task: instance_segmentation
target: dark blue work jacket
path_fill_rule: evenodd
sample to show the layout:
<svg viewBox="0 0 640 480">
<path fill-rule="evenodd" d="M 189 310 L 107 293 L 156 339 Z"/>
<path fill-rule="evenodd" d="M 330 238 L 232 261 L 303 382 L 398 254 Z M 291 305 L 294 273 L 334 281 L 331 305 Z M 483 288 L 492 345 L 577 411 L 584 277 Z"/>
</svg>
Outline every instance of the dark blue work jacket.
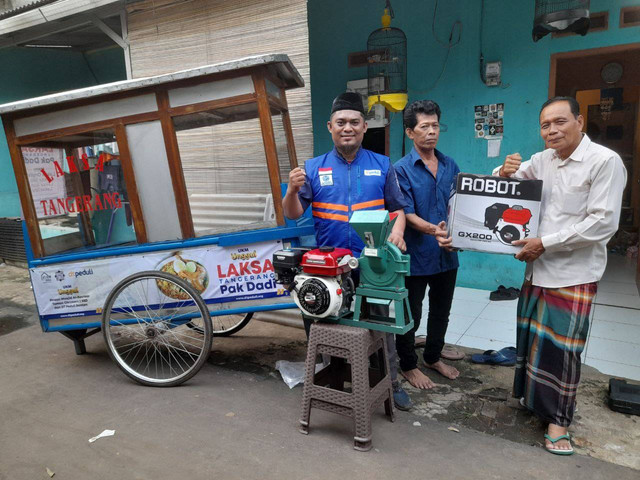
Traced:
<svg viewBox="0 0 640 480">
<path fill-rule="evenodd" d="M 435 225 L 442 221 L 447 221 L 448 202 L 452 191 L 455 187 L 456 176 L 461 171 L 453 159 L 435 149 L 435 154 L 438 160 L 438 169 L 435 179 L 431 172 L 426 166 L 414 148 L 411 152 L 396 163 L 395 167 L 402 192 L 408 205 L 405 209 L 406 214 L 415 214 L 424 220 Z M 434 236 L 428 235 L 413 229 L 407 221 L 404 238 L 407 245 L 407 253 L 411 254 L 410 267 L 411 275 L 431 275 L 458 268 L 459 264 L 456 252 L 449 252 L 440 248 Z"/>
<path fill-rule="evenodd" d="M 351 249 L 354 256 L 358 257 L 365 246 L 357 234 L 348 223 L 353 212 L 360 210 L 387 210 L 392 211 L 403 209 L 405 204 L 395 172 L 388 157 L 360 148 L 354 160 L 349 163 L 334 148 L 332 151 L 309 160 L 305 164 L 306 182 L 298 194 L 304 210 L 311 204 L 315 230 L 318 246 L 331 246 Z"/>
</svg>

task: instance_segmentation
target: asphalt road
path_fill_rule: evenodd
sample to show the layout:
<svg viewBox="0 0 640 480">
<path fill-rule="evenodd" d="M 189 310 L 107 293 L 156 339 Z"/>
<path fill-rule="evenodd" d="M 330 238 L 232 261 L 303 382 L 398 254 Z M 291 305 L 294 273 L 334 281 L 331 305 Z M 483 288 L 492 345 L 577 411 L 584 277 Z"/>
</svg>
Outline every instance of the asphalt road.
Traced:
<svg viewBox="0 0 640 480">
<path fill-rule="evenodd" d="M 433 478 L 459 479 L 472 478 L 497 479 L 639 479 L 639 472 L 582 455 L 558 458 L 538 448 L 462 428 L 459 433 L 448 430 L 448 424 L 397 411 L 395 424 L 386 420 L 380 407 L 373 423 L 373 450 L 363 453 L 352 450 L 352 427 L 347 419 L 313 409 L 310 436 L 300 435 L 297 428 L 302 389 L 298 387 L 291 390 L 270 371 L 238 368 L 243 362 L 229 363 L 213 360 L 185 385 L 168 389 L 142 387 L 127 379 L 109 359 L 100 334 L 87 339 L 88 355 L 76 356 L 70 341 L 59 334 L 41 332 L 34 316 L 24 312 L 15 330 L 0 336 L 0 480 L 48 479 L 47 468 L 59 479 L 258 479 Z M 267 328 L 254 321 L 241 333 L 245 340 L 230 338 L 216 344 L 240 355 L 243 349 L 276 344 L 284 339 L 300 340 L 302 332 L 288 327 Z M 109 428 L 116 434 L 89 444 L 88 439 Z M 20 312 L 10 311 L 13 318 Z M 0 325 L 4 320 L 0 309 Z"/>
</svg>

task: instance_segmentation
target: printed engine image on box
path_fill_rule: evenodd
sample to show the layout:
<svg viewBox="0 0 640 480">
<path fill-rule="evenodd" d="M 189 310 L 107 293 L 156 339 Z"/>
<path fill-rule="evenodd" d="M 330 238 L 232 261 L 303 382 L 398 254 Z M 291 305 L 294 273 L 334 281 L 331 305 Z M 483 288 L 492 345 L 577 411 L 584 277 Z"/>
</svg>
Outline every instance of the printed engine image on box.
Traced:
<svg viewBox="0 0 640 480">
<path fill-rule="evenodd" d="M 537 234 L 542 186 L 542 180 L 524 180 L 460 173 L 457 178 L 456 188 L 450 198 L 448 210 L 448 228 L 454 247 L 459 249 L 493 253 L 515 254 L 523 247 L 512 245 L 512 242 L 526 238 L 535 238 Z"/>
</svg>

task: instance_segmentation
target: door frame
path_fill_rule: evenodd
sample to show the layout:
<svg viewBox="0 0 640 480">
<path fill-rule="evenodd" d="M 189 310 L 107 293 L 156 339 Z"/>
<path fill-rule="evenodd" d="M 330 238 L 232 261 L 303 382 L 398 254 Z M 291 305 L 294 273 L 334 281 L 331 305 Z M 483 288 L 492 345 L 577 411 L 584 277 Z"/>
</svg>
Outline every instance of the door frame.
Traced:
<svg viewBox="0 0 640 480">
<path fill-rule="evenodd" d="M 557 66 L 558 60 L 607 54 L 613 54 L 623 52 L 630 49 L 640 49 L 640 42 L 631 43 L 606 47 L 599 47 L 590 49 L 576 50 L 551 54 L 550 59 L 549 84 L 549 91 L 548 89 L 549 98 L 555 97 L 557 72 Z"/>
<path fill-rule="evenodd" d="M 555 53 L 550 56 L 549 85 L 548 93 L 550 98 L 554 97 L 556 93 L 557 68 L 559 60 L 584 57 L 619 53 L 631 49 L 640 49 L 640 42 L 612 46 Z M 636 129 L 634 137 L 634 174 L 631 180 L 631 185 L 632 191 L 631 202 L 634 207 L 634 225 L 640 224 L 640 100 L 638 103 L 638 114 L 636 117 Z M 640 295 L 640 253 L 638 257 L 636 275 L 636 285 Z"/>
</svg>

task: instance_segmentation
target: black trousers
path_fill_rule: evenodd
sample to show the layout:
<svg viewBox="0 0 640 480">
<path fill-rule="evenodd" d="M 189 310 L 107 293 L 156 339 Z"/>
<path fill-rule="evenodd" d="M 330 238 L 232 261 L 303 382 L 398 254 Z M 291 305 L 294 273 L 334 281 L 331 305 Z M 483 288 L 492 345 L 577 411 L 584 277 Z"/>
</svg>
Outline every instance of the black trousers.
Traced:
<svg viewBox="0 0 640 480">
<path fill-rule="evenodd" d="M 396 335 L 396 347 L 400 362 L 401 371 L 407 371 L 417 368 L 417 362 L 418 358 L 415 352 L 415 333 L 419 327 L 421 322 L 423 303 L 427 286 L 429 286 L 429 310 L 427 322 L 427 332 L 426 343 L 423 356 L 425 363 L 432 364 L 438 361 L 442 350 L 447 329 L 457 274 L 457 268 L 433 275 L 417 276 L 409 276 L 405 278 L 405 284 L 408 291 L 408 298 L 415 327 L 404 335 Z"/>
</svg>

